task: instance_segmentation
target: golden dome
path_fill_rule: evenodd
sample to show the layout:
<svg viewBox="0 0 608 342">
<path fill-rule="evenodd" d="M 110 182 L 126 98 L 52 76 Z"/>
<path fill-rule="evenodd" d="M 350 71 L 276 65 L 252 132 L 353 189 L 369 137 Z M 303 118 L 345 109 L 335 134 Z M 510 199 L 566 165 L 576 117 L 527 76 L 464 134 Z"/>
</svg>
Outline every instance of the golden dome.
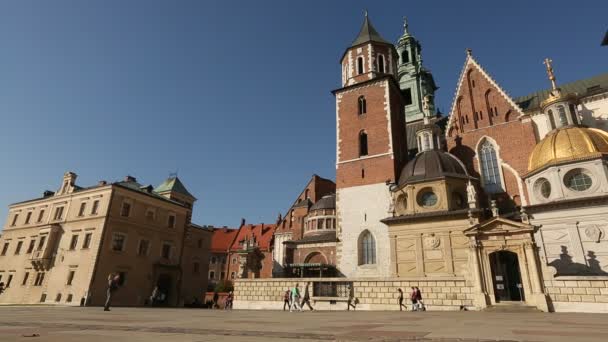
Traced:
<svg viewBox="0 0 608 342">
<path fill-rule="evenodd" d="M 568 126 L 552 131 L 546 136 L 536 145 L 529 158 L 528 167 L 528 172 L 536 171 L 546 166 L 560 164 L 565 162 L 589 159 L 601 157 L 608 154 L 608 132 L 603 131 L 598 129 L 574 126 Z"/>
</svg>

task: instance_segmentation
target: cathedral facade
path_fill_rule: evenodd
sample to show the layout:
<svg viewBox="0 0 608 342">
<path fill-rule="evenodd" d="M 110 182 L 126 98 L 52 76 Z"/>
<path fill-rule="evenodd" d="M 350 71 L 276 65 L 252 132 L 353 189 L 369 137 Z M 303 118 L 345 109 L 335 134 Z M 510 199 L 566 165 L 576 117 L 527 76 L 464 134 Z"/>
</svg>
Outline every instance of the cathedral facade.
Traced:
<svg viewBox="0 0 608 342">
<path fill-rule="evenodd" d="M 608 74 L 561 85 L 557 82 L 551 59 L 544 60 L 551 88 L 516 98 L 510 96 L 468 50 L 448 117 L 440 116 L 434 106 L 436 85 L 429 70 L 422 66 L 421 45 L 411 34 L 407 22 L 397 44 L 390 43 L 379 34 L 366 15 L 360 32 L 341 58 L 341 87 L 333 91 L 336 101 L 336 267 L 340 277 L 300 279 L 313 283 L 313 299 L 318 307 L 332 309 L 345 304 L 346 289 L 353 288 L 362 309 L 397 309 L 397 288 L 420 287 L 429 310 L 485 309 L 497 305 L 515 305 L 543 311 L 608 312 L 608 132 Z M 285 287 L 295 282 L 260 280 L 270 295 L 262 297 L 246 296 L 239 305 L 238 295 L 248 293 L 249 282 L 237 282 L 237 306 L 259 309 L 280 300 Z"/>
</svg>

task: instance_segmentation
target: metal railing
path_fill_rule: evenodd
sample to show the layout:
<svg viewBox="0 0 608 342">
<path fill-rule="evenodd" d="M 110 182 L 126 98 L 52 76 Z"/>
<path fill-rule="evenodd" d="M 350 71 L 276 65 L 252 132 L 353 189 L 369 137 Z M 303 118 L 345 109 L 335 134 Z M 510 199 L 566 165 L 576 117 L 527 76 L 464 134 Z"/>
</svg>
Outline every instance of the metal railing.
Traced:
<svg viewBox="0 0 608 342">
<path fill-rule="evenodd" d="M 331 282 L 313 282 L 313 296 L 318 297 L 340 297 L 345 298 L 349 296 L 350 286 L 352 286 L 352 282 L 346 281 L 333 281 Z"/>
</svg>

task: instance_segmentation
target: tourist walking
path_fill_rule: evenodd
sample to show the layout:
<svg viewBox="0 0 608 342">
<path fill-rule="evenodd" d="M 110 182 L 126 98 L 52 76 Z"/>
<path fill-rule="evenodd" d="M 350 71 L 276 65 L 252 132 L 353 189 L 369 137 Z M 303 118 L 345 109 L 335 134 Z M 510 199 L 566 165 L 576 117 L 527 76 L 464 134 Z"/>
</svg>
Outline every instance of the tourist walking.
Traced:
<svg viewBox="0 0 608 342">
<path fill-rule="evenodd" d="M 415 287 L 416 291 L 416 298 L 418 305 L 418 309 L 422 311 L 426 311 L 426 309 L 424 303 L 422 299 L 422 295 L 420 289 L 417 287 Z"/>
<path fill-rule="evenodd" d="M 417 292 L 415 287 L 411 287 L 410 300 L 411 298 L 412 306 L 412 311 L 418 311 L 418 307 Z"/>
<path fill-rule="evenodd" d="M 404 299 L 404 294 L 401 288 L 398 288 L 398 294 L 399 292 L 398 300 L 400 312 L 401 310 L 402 312 L 404 307 L 405 308 L 407 312 L 407 306 L 403 303 Z"/>
<path fill-rule="evenodd" d="M 233 291 L 230 291 L 228 294 L 228 295 L 225 302 L 225 306 L 224 308 L 225 310 L 228 309 L 232 310 L 233 304 L 234 294 L 233 296 Z"/>
<path fill-rule="evenodd" d="M 354 287 L 351 285 L 348 286 L 349 290 L 349 293 L 347 305 L 347 311 L 349 311 L 351 306 L 352 306 L 353 310 L 356 310 L 357 299 L 355 298 L 354 291 Z"/>
<path fill-rule="evenodd" d="M 286 309 L 286 307 L 290 309 L 291 307 L 290 296 L 291 298 L 291 290 L 289 289 L 287 289 L 284 294 L 284 302 L 283 311 L 287 310 Z"/>
<path fill-rule="evenodd" d="M 302 311 L 302 309 L 299 305 L 300 296 L 299 285 L 300 284 L 296 284 L 294 288 L 292 288 L 291 293 L 291 299 L 290 297 L 291 303 L 290 312 L 292 312 L 292 310 L 297 310 Z"/>
<path fill-rule="evenodd" d="M 158 286 L 155 286 L 149 299 L 150 305 L 150 306 L 154 306 L 155 305 L 157 300 L 159 296 L 159 290 Z"/>
<path fill-rule="evenodd" d="M 312 312 L 314 310 L 310 303 L 310 299 L 309 290 L 310 282 L 307 282 L 304 293 L 303 299 L 300 305 L 300 306 L 303 310 L 304 306 L 304 304 L 306 304 Z"/>
<path fill-rule="evenodd" d="M 217 291 L 214 291 L 213 299 L 213 303 L 212 308 L 215 309 L 219 309 L 219 295 Z"/>
<path fill-rule="evenodd" d="M 114 275 L 113 273 L 110 273 L 108 277 L 108 286 L 106 294 L 106 299 L 104 307 L 104 311 L 110 311 L 111 301 L 113 293 L 117 290 L 119 286 L 120 276 L 119 274 Z"/>
</svg>

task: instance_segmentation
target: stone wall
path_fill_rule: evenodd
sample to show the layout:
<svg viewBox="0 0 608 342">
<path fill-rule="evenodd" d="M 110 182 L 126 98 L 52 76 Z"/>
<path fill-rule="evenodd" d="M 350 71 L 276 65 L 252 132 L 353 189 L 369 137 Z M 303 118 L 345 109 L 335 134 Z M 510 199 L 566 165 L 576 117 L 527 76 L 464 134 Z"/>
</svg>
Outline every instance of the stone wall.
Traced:
<svg viewBox="0 0 608 342">
<path fill-rule="evenodd" d="M 458 310 L 462 304 L 471 310 L 476 310 L 473 306 L 473 286 L 462 277 L 428 277 L 422 278 L 367 279 L 363 278 L 310 278 L 240 279 L 235 281 L 235 296 L 234 309 L 270 309 L 281 310 L 283 306 L 283 294 L 298 283 L 303 294 L 307 281 L 311 282 L 310 290 L 312 304 L 316 309 L 325 310 L 345 310 L 347 306 L 347 297 L 316 297 L 312 290 L 314 282 L 322 281 L 343 282 L 352 282 L 355 292 L 355 297 L 360 301 L 356 309 L 369 310 L 399 310 L 398 301 L 398 288 L 404 289 L 405 305 L 412 306 L 408 296 L 412 286 L 418 286 L 422 292 L 423 300 L 427 310 L 437 311 Z"/>
<path fill-rule="evenodd" d="M 562 277 L 557 277 L 552 280 L 544 282 L 547 294 L 551 301 L 554 311 L 559 312 L 608 312 L 608 277 L 604 276 L 599 276 L 595 277 L 591 276 L 566 276 Z"/>
</svg>

